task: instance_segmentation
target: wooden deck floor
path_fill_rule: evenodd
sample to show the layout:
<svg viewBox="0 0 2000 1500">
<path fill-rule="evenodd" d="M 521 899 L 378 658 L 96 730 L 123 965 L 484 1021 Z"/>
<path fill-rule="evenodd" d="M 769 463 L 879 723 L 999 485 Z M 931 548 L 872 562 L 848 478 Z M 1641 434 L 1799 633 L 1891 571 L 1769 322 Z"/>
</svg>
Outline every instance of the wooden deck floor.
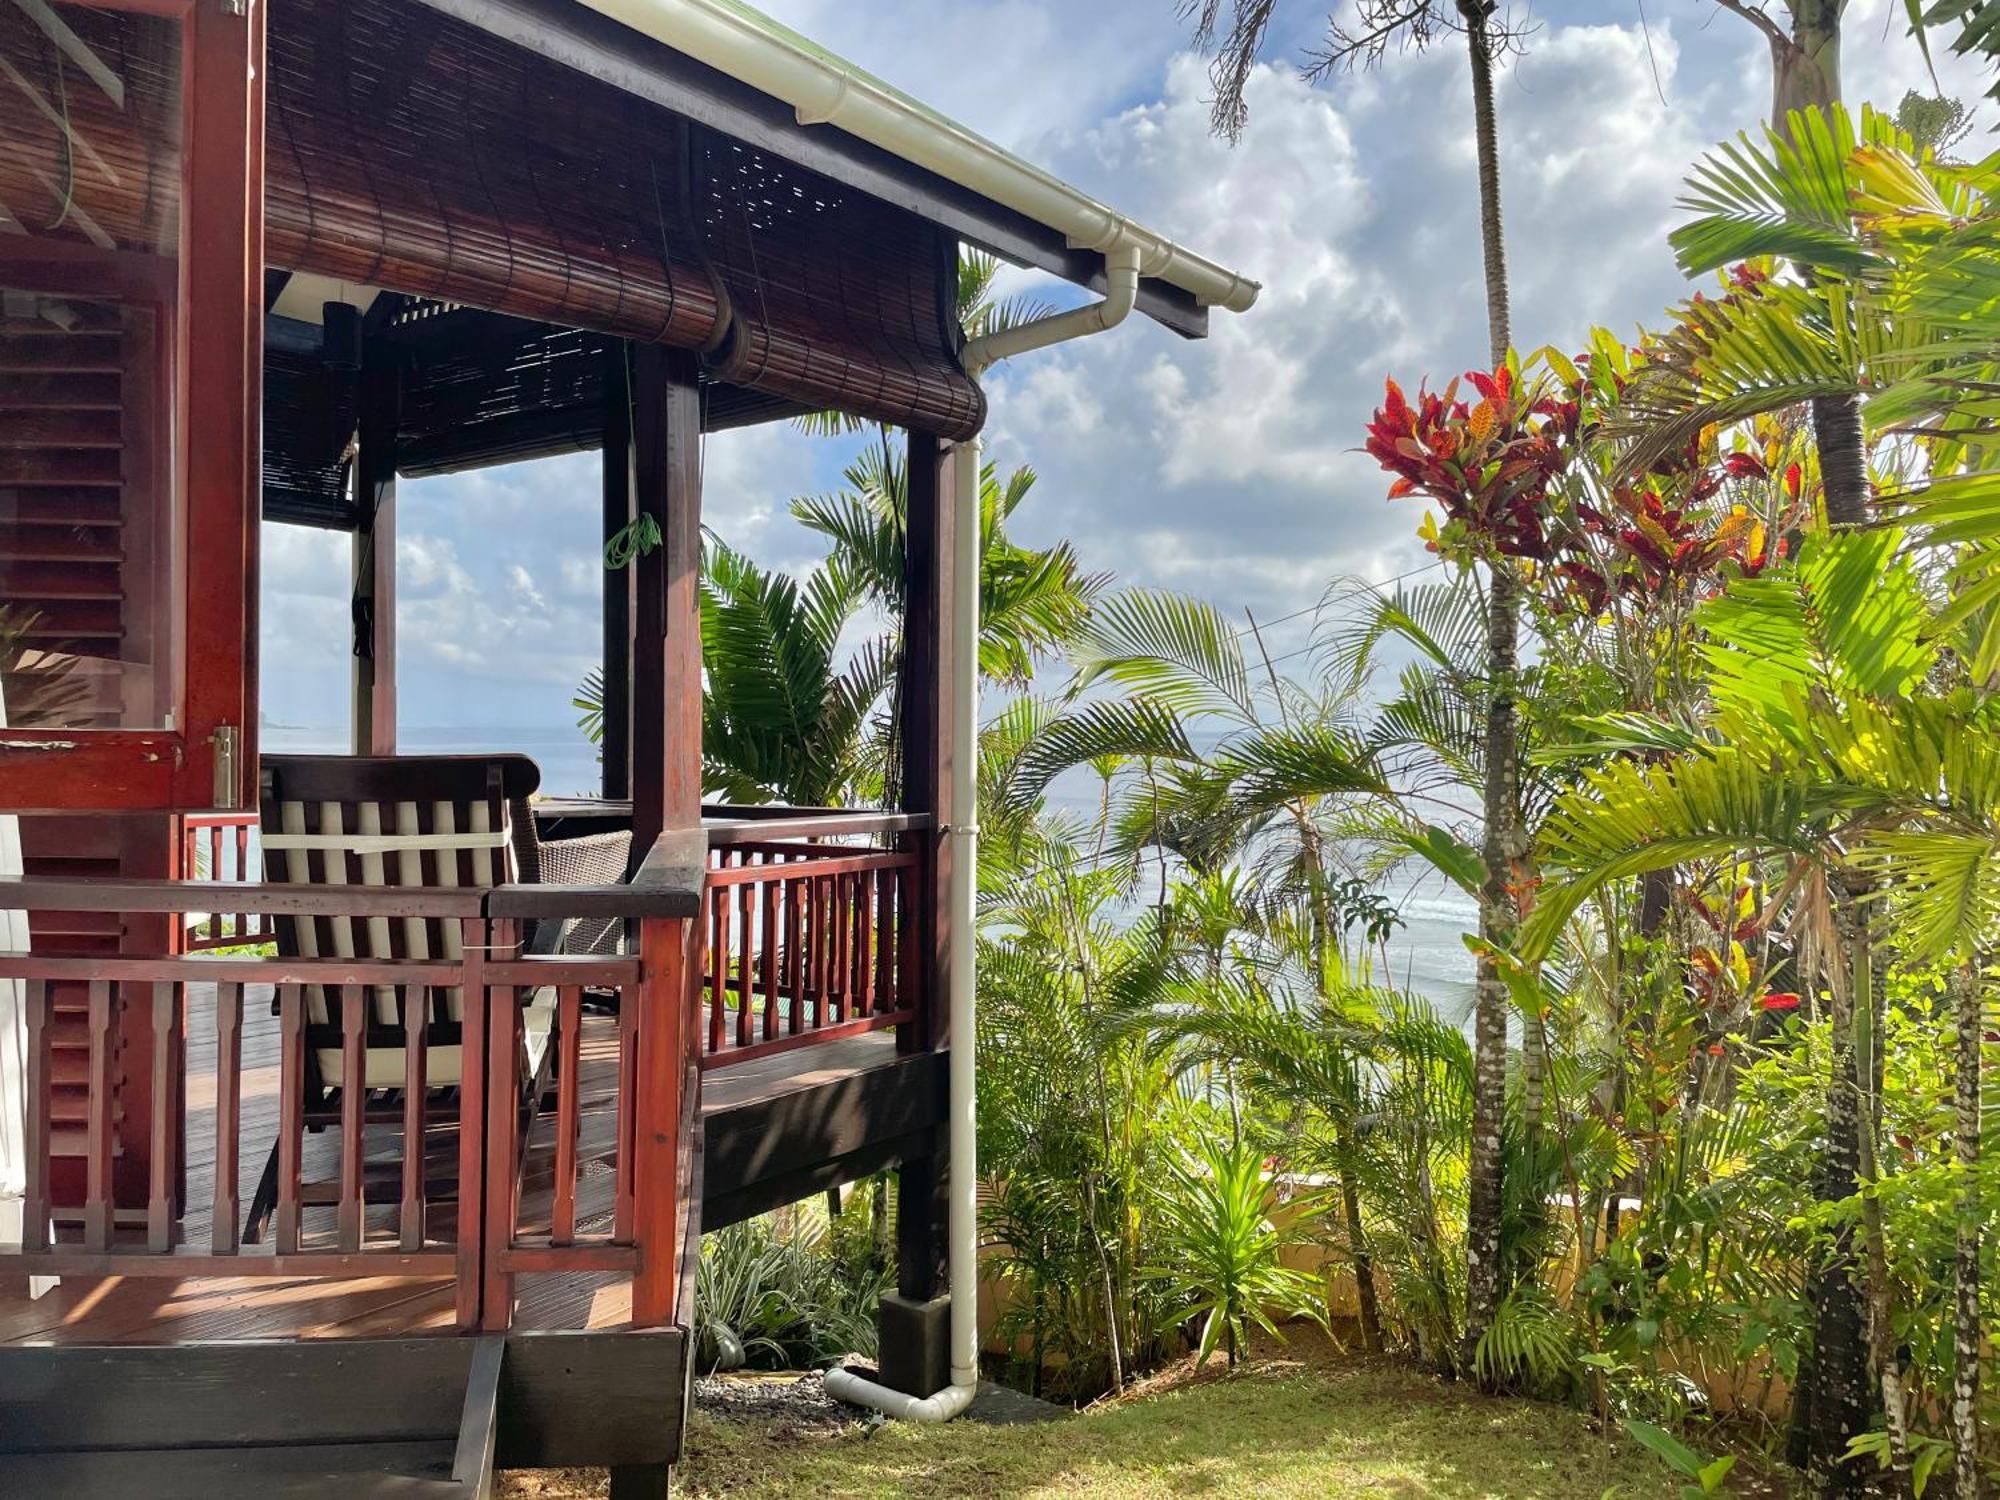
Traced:
<svg viewBox="0 0 2000 1500">
<path fill-rule="evenodd" d="M 38 1298 L 30 1298 L 25 1278 L 0 1277 L 0 1343 L 35 1341 L 90 1343 L 196 1341 L 256 1338 L 355 1338 L 453 1331 L 455 1282 L 447 1278 L 376 1277 L 336 1280 L 264 1276 L 185 1278 L 150 1275 L 66 1280 Z M 822 1083 L 893 1060 L 894 1038 L 884 1032 L 784 1052 L 710 1072 L 704 1086 L 704 1114 Z M 585 1015 L 577 1225 L 581 1236 L 607 1231 L 612 1214 L 616 1022 L 607 1016 Z M 188 987 L 187 1211 L 180 1228 L 186 1244 L 207 1244 L 215 1158 L 213 1122 L 214 1033 L 212 988 Z M 265 991 L 245 994 L 240 1195 L 247 1206 L 278 1128 L 278 1034 Z M 549 1274 L 517 1276 L 515 1326 L 530 1329 L 616 1328 L 630 1322 L 630 1282 L 621 1275 Z M 531 1133 L 523 1183 L 522 1230 L 547 1220 L 554 1126 L 545 1112 Z M 337 1143 L 332 1132 L 307 1138 L 304 1162 L 307 1180 L 327 1177 L 337 1162 Z M 368 1156 L 393 1162 L 401 1149 L 398 1129 L 370 1126 Z M 432 1205 L 426 1231 L 436 1243 L 451 1241 L 454 1209 L 446 1203 Z M 333 1210 L 307 1210 L 305 1245 L 331 1241 Z M 382 1242 L 394 1237 L 394 1206 L 370 1206 L 368 1230 Z M 449 1132 L 434 1132 L 429 1151 L 449 1161 L 456 1146 Z"/>
</svg>

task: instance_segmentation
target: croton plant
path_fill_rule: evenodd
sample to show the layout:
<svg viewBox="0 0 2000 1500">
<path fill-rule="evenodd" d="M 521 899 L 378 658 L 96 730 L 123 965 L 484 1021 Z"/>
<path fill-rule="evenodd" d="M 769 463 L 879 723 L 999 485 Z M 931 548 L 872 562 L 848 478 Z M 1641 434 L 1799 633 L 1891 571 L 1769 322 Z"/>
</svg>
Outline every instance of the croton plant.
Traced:
<svg viewBox="0 0 2000 1500">
<path fill-rule="evenodd" d="M 1755 576 L 1784 551 L 1784 536 L 1807 501 L 1812 478 L 1803 461 L 1789 457 L 1798 444 L 1783 424 L 1766 419 L 1729 435 L 1728 452 L 1713 428 L 1639 472 L 1626 471 L 1614 432 L 1630 385 L 1643 378 L 1650 345 L 1631 348 L 1599 329 L 1589 350 L 1573 359 L 1546 348 L 1527 364 L 1470 372 L 1436 393 L 1421 385 L 1413 402 L 1393 379 L 1367 430 L 1366 450 L 1393 476 L 1391 499 L 1419 495 L 1436 504 L 1444 519 L 1428 514 L 1419 532 L 1430 550 L 1459 561 L 1516 559 L 1549 585 L 1543 600 L 1550 609 L 1600 614 L 1615 596 L 1646 606 L 1668 601 L 1697 602 L 1730 575 Z"/>
</svg>

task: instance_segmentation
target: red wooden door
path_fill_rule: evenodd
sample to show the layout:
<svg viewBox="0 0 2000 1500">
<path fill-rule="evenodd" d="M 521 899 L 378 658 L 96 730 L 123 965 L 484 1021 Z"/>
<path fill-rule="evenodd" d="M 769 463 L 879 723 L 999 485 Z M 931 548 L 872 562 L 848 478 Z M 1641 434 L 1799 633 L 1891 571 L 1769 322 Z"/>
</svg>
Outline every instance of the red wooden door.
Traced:
<svg viewBox="0 0 2000 1500">
<path fill-rule="evenodd" d="M 255 772 L 254 654 L 261 320 L 261 75 L 263 0 L 40 0 L 0 6 L 0 629 L 0 809 L 22 814 L 23 859 L 30 873 L 165 877 L 177 873 L 176 810 L 247 802 Z M 143 1204 L 148 1177 L 154 1032 L 149 1014 L 121 1007 L 116 1020 L 117 1202 Z M 78 1201 L 87 1049 L 86 994 L 56 992 L 52 1173 L 57 1203 Z M 37 952 L 166 951 L 166 920 L 35 911 L 29 926 Z"/>
</svg>

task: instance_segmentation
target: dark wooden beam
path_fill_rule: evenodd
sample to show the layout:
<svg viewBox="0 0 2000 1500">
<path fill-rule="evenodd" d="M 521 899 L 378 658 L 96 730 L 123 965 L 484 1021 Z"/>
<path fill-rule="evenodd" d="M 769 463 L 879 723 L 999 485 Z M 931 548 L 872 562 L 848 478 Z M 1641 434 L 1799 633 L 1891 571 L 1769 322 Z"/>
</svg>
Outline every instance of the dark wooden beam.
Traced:
<svg viewBox="0 0 2000 1500">
<path fill-rule="evenodd" d="M 371 341 L 360 376 L 358 449 L 354 477 L 359 525 L 353 539 L 352 751 L 359 756 L 395 754 L 397 734 L 395 555 L 396 551 L 397 433 L 400 418 L 401 372 L 394 354 Z"/>
<path fill-rule="evenodd" d="M 697 355 L 655 344 L 634 344 L 631 359 L 632 468 L 631 497 L 634 515 L 652 518 L 659 528 L 662 545 L 634 560 L 631 629 L 631 791 L 634 805 L 633 848 L 648 851 L 664 830 L 699 826 L 701 779 L 701 657 L 698 583 L 701 521 L 700 422 Z"/>
<path fill-rule="evenodd" d="M 951 562 L 955 527 L 953 449 L 932 436 L 912 432 L 908 439 L 908 484 L 899 727 L 903 812 L 930 816 L 930 827 L 909 834 L 910 844 L 924 859 L 919 882 L 923 991 L 928 1022 L 918 1033 L 903 1038 L 904 1050 L 928 1050 L 947 1043 L 945 1000 L 948 973 L 946 911 L 948 903 L 949 855 L 945 831 L 955 810 L 949 805 L 953 751 L 951 728 L 952 592 Z"/>
<path fill-rule="evenodd" d="M 632 570 L 606 568 L 603 575 L 602 644 L 603 732 L 601 743 L 603 796 L 610 800 L 631 796 L 631 672 Z M 607 543 L 632 521 L 632 428 L 627 376 L 627 343 L 611 340 L 604 352 L 602 479 L 603 539 Z"/>
<path fill-rule="evenodd" d="M 926 1054 L 856 1071 L 825 1082 L 741 1103 L 704 1109 L 703 1225 L 712 1230 L 897 1164 L 907 1173 L 911 1162 L 933 1158 L 946 1116 L 947 1071 L 944 1058 Z"/>
<path fill-rule="evenodd" d="M 424 4 L 549 57 L 580 72 L 922 217 L 1016 264 L 1042 269 L 1100 293 L 1106 288 L 1101 255 L 1070 248 L 1060 232 L 829 125 L 801 125 L 792 107 L 612 20 L 562 0 L 423 0 Z M 1154 278 L 1140 282 L 1137 309 L 1184 337 L 1205 337 L 1209 314 L 1188 293 Z"/>
<path fill-rule="evenodd" d="M 687 1341 L 679 1328 L 641 1331 L 543 1332 L 509 1334 L 499 1385 L 499 1424 L 496 1457 L 498 1467 L 665 1465 L 681 1454 Z"/>
<path fill-rule="evenodd" d="M 952 450 L 929 435 L 909 436 L 905 596 L 899 720 L 903 810 L 932 817 L 931 827 L 905 835 L 918 855 L 918 967 L 923 1000 L 921 1021 L 898 1031 L 899 1051 L 936 1054 L 948 1044 L 949 844 L 951 765 L 952 548 L 954 532 Z M 938 1294 L 945 1251 L 942 1132 L 939 1151 L 907 1161 L 899 1175 L 898 1238 L 899 1294 L 922 1301 Z"/>
</svg>

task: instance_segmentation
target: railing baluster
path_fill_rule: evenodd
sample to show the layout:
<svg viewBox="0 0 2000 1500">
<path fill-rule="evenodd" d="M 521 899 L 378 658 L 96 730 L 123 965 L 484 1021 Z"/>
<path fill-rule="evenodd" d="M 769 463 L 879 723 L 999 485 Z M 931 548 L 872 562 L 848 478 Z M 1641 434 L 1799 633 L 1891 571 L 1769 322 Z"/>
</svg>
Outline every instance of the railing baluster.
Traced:
<svg viewBox="0 0 2000 1500">
<path fill-rule="evenodd" d="M 781 891 L 781 876 L 772 872 L 760 883 L 761 903 L 761 934 L 760 977 L 764 1000 L 762 1033 L 765 1040 L 777 1037 L 779 1024 L 779 995 L 778 972 L 779 944 L 779 899 Z"/>
<path fill-rule="evenodd" d="M 364 1151 L 366 1084 L 366 1025 L 370 1000 L 367 990 L 357 986 L 342 986 L 340 994 L 343 1069 L 341 1095 L 339 1203 L 337 1213 L 337 1230 L 340 1249 L 345 1252 L 359 1251 L 363 1237 Z"/>
<path fill-rule="evenodd" d="M 736 974 L 737 1046 L 749 1046 L 754 1039 L 753 1018 L 753 891 L 751 883 L 745 882 L 736 888 L 736 905 L 739 936 L 736 957 Z"/>
<path fill-rule="evenodd" d="M 22 1243 L 25 1251 L 47 1250 L 50 1215 L 50 1148 L 52 1093 L 50 1029 L 52 1002 L 48 980 L 28 980 L 24 988 L 27 1011 L 26 1101 L 26 1180 L 23 1207 Z"/>
<path fill-rule="evenodd" d="M 113 1222 L 112 1183 L 113 1161 L 113 1039 L 111 1033 L 113 1014 L 113 987 L 109 981 L 93 981 L 89 983 L 87 1020 L 89 1036 L 88 1090 L 86 1138 L 86 1200 L 84 1212 L 84 1244 L 91 1250 L 109 1249 Z"/>
<path fill-rule="evenodd" d="M 831 984 L 832 947 L 829 914 L 832 893 L 830 879 L 818 878 L 812 882 L 812 934 L 810 944 L 813 972 L 812 999 L 813 1025 L 815 1029 L 826 1024 L 828 1017 L 827 1005 Z"/>
<path fill-rule="evenodd" d="M 789 996 L 789 1030 L 794 1036 L 805 1028 L 805 992 L 804 969 L 801 940 L 803 882 L 794 877 L 783 880 L 784 919 L 783 980 Z"/>
<path fill-rule="evenodd" d="M 874 1008 L 874 995 L 872 949 L 874 914 L 874 879 L 872 873 L 863 872 L 852 881 L 855 901 L 854 932 L 854 979 L 851 1019 L 871 1014 Z"/>
<path fill-rule="evenodd" d="M 402 1162 L 402 1189 L 398 1215 L 399 1242 L 404 1251 L 420 1251 L 426 1239 L 425 1145 L 428 1027 L 430 992 L 425 986 L 407 986 L 400 992 L 405 1051 Z M 461 1068 L 465 1053 L 461 1047 Z"/>
<path fill-rule="evenodd" d="M 249 881 L 249 822 L 240 820 L 235 827 L 236 864 L 234 878 L 240 881 Z M 251 913 L 238 913 L 236 917 L 237 941 L 242 942 L 254 941 L 259 935 L 256 924 Z"/>
<path fill-rule="evenodd" d="M 238 1253 L 240 1232 L 239 1167 L 241 1096 L 241 1030 L 243 987 L 237 984 L 217 983 L 215 1005 L 216 1045 L 215 1094 L 215 1173 L 213 1185 L 211 1237 L 212 1251 L 219 1255 Z"/>
<path fill-rule="evenodd" d="M 558 1096 L 551 1243 L 564 1246 L 573 1242 L 576 1221 L 577 1155 L 580 1124 L 580 1060 L 581 988 L 565 985 L 558 989 L 557 1040 Z"/>
<path fill-rule="evenodd" d="M 707 965 L 709 996 L 708 1050 L 712 1053 L 723 1051 L 725 1032 L 724 1010 L 728 959 L 727 934 L 728 888 L 710 885 L 704 893 L 709 909 L 709 952 Z"/>
<path fill-rule="evenodd" d="M 303 1111 L 305 1029 L 302 985 L 285 985 L 278 988 L 281 1045 L 280 1120 L 275 1221 L 276 1247 L 279 1254 L 293 1254 L 299 1251 L 301 1232 L 301 1156 L 304 1130 Z"/>
<path fill-rule="evenodd" d="M 147 1216 L 147 1240 L 149 1252 L 162 1255 L 171 1249 L 173 1209 L 173 1167 L 179 1143 L 171 1137 L 176 1120 L 172 1094 L 175 1076 L 176 1004 L 177 985 L 158 981 L 150 986 L 153 1045 L 149 1150 L 150 1176 Z"/>
<path fill-rule="evenodd" d="M 874 996 L 876 1013 L 892 1011 L 897 1003 L 892 981 L 895 934 L 895 871 L 884 869 L 876 872 L 876 923 Z"/>
<path fill-rule="evenodd" d="M 517 1227 L 521 1120 L 520 1105 L 521 1008 L 517 990 L 511 985 L 484 986 L 483 995 L 487 1012 L 487 1092 L 488 1124 L 485 1196 L 484 1254 L 485 1282 L 482 1292 L 482 1327 L 489 1332 L 503 1332 L 511 1325 L 513 1276 L 501 1264 L 500 1253 L 512 1247 Z M 515 933 L 512 922 L 499 921 L 489 924 L 491 949 L 513 956 Z"/>
<path fill-rule="evenodd" d="M 925 988 L 919 979 L 920 950 L 922 923 L 918 920 L 919 904 L 916 898 L 918 865 L 906 864 L 895 872 L 898 911 L 900 921 L 897 944 L 896 1005 L 897 1010 L 909 1010 L 927 1002 Z M 919 1027 L 914 1029 L 920 1038 L 924 1031 Z M 937 920 L 944 920 L 941 912 Z"/>
<path fill-rule="evenodd" d="M 640 1004 L 649 991 L 642 985 L 629 985 L 621 990 L 618 1017 L 617 1126 L 614 1156 L 615 1182 L 613 1241 L 630 1244 L 634 1233 L 635 1160 L 634 1113 L 632 1106 L 637 1085 L 637 1033 Z M 686 953 L 687 991 L 682 997 L 660 996 L 660 1006 L 677 1003 L 687 1005 L 686 1022 L 699 1035 L 703 955 L 698 951 Z M 700 922 L 690 923 L 692 945 L 698 950 L 703 929 Z"/>
<path fill-rule="evenodd" d="M 485 921 L 469 920 L 462 923 L 461 1048 L 458 1191 L 456 1208 L 457 1260 L 456 1318 L 462 1330 L 479 1327 L 483 1316 L 483 1190 L 485 1163 L 487 1069 L 482 1062 L 486 1055 L 487 1005 L 482 970 L 490 927 Z"/>
</svg>

